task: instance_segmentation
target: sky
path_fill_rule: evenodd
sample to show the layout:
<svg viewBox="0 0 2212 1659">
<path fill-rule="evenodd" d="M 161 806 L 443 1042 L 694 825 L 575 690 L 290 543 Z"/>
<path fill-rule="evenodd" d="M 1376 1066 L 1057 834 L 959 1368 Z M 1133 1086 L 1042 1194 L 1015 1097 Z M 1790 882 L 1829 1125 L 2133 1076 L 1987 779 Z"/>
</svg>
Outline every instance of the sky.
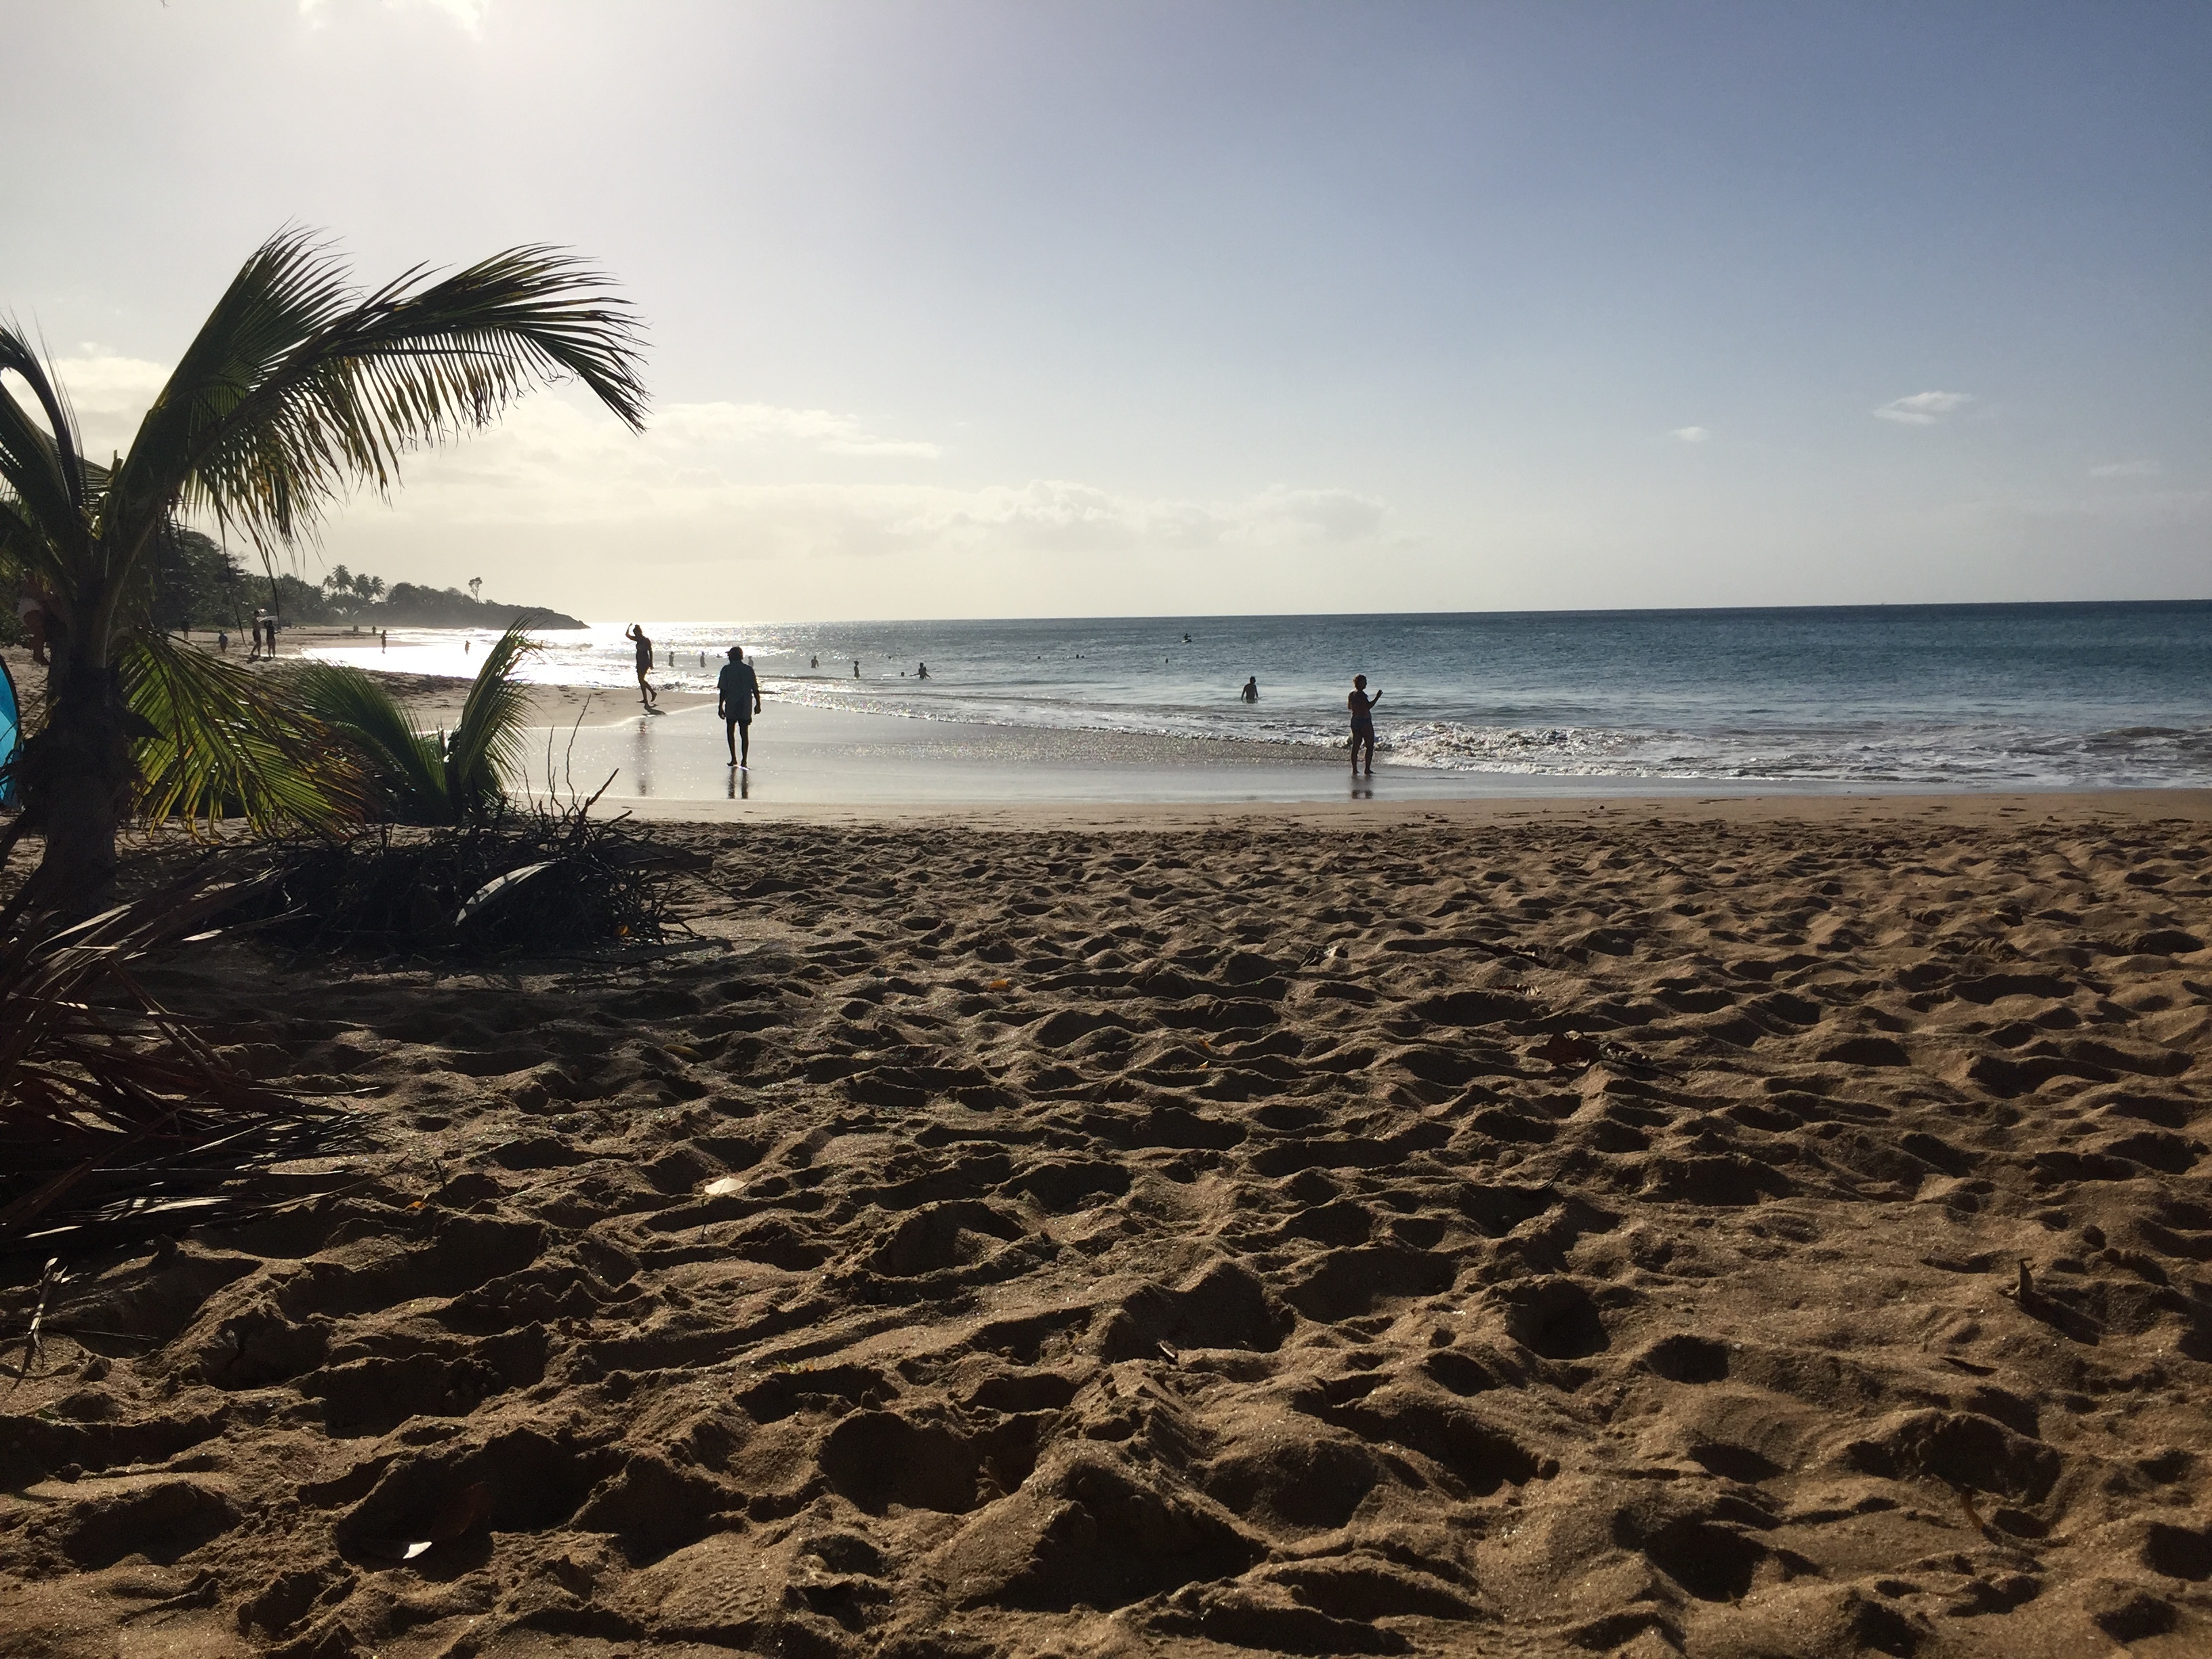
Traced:
<svg viewBox="0 0 2212 1659">
<path fill-rule="evenodd" d="M 647 324 L 650 428 L 636 437 L 571 386 L 532 395 L 491 432 L 411 460 L 392 498 L 356 497 L 295 556 L 311 578 L 336 564 L 609 620 L 1179 615 L 2212 597 L 2212 6 L 2188 3 L 1312 3 L 669 0 L 0 0 L 11 71 L 0 99 L 0 310 L 44 338 L 96 449 L 119 448 L 232 273 L 285 224 L 326 231 L 366 284 L 532 242 L 571 246 L 610 274 Z"/>
</svg>

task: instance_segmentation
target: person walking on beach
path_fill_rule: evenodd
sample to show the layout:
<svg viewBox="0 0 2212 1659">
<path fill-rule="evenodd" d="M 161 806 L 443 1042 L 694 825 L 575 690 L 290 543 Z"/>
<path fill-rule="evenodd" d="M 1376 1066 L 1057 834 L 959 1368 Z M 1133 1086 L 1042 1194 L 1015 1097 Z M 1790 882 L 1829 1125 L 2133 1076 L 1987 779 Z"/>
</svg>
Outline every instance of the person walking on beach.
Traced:
<svg viewBox="0 0 2212 1659">
<path fill-rule="evenodd" d="M 1381 695 L 1379 690 L 1370 696 L 1367 691 L 1367 678 L 1363 674 L 1355 675 L 1352 690 L 1346 699 L 1351 718 L 1351 740 L 1352 769 L 1355 777 L 1361 772 L 1360 759 L 1363 745 L 1366 755 L 1366 775 L 1371 778 L 1376 736 L 1371 711 L 1379 704 Z"/>
<path fill-rule="evenodd" d="M 1249 678 L 1240 695 L 1243 702 L 1249 704 L 1255 703 L 1259 700 L 1259 694 L 1256 684 L 1256 675 Z"/>
<path fill-rule="evenodd" d="M 647 712 L 655 712 L 656 696 L 649 683 L 648 676 L 654 665 L 653 643 L 638 623 L 634 623 L 626 629 L 624 637 L 635 642 L 636 677 L 641 692 L 641 701 Z"/>
<path fill-rule="evenodd" d="M 750 723 L 762 709 L 761 692 L 756 670 L 744 661 L 741 647 L 732 646 L 727 650 L 729 660 L 718 675 L 718 713 L 725 720 L 732 767 L 742 770 L 749 769 Z"/>
<path fill-rule="evenodd" d="M 854 677 L 857 678 L 860 678 L 860 664 L 857 659 L 854 662 Z"/>
</svg>

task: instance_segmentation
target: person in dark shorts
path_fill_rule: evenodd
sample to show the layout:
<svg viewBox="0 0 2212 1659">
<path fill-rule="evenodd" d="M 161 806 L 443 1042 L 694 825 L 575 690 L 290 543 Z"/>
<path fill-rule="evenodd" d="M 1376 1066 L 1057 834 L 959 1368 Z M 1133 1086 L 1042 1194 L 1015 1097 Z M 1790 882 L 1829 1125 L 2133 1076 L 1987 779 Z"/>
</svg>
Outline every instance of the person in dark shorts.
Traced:
<svg viewBox="0 0 2212 1659">
<path fill-rule="evenodd" d="M 718 712 L 725 720 L 732 767 L 741 770 L 749 769 L 750 723 L 763 707 L 757 671 L 744 660 L 742 648 L 733 645 L 728 651 L 729 660 L 718 675 Z"/>
<path fill-rule="evenodd" d="M 641 702 L 648 712 L 653 712 L 657 698 L 648 682 L 648 673 L 654 665 L 653 644 L 638 623 L 633 623 L 626 630 L 624 637 L 635 641 L 636 677 L 640 688 Z"/>
<path fill-rule="evenodd" d="M 1379 704 L 1381 693 L 1368 695 L 1366 676 L 1355 675 L 1352 690 L 1346 699 L 1351 718 L 1352 771 L 1357 776 L 1361 770 L 1360 759 L 1363 746 L 1366 755 L 1366 775 L 1371 777 L 1376 737 L 1371 711 Z"/>
</svg>

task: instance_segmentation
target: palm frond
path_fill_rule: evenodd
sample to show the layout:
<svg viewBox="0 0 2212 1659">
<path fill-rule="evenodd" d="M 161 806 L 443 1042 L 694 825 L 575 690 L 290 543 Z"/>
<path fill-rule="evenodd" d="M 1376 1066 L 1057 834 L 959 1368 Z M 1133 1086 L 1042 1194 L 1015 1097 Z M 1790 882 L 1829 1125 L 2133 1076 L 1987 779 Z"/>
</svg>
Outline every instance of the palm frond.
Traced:
<svg viewBox="0 0 2212 1659">
<path fill-rule="evenodd" d="M 418 267 L 365 297 L 357 297 L 331 250 L 296 228 L 273 236 L 242 268 L 143 422 L 115 489 L 135 513 L 166 499 L 236 526 L 262 547 L 290 546 L 312 532 L 325 507 L 358 483 L 389 491 L 402 453 L 490 423 L 520 395 L 539 385 L 575 378 L 632 428 L 641 428 L 647 398 L 639 372 L 639 328 L 631 311 L 588 266 L 554 248 L 518 247 L 434 281 Z"/>
<path fill-rule="evenodd" d="M 141 777 L 140 811 L 151 818 L 178 817 L 191 825 L 237 815 L 262 832 L 292 825 L 325 830 L 361 818 L 364 788 L 362 775 L 329 732 L 276 684 L 226 660 L 176 645 L 150 630 L 134 635 L 121 654 L 125 702 L 154 731 L 135 745 Z"/>
<path fill-rule="evenodd" d="M 541 647 L 526 636 L 527 618 L 518 618 L 490 647 L 472 684 L 459 720 L 447 742 L 446 758 L 449 794 L 459 811 L 469 813 L 501 795 L 506 780 L 518 770 L 523 760 L 525 731 L 530 708 L 528 689 L 513 678 L 517 666 Z"/>
<path fill-rule="evenodd" d="M 88 549 L 91 526 L 87 514 L 83 470 L 76 450 L 73 422 L 66 400 L 35 352 L 14 326 L 0 323 L 0 375 L 13 373 L 27 385 L 46 422 L 43 428 L 4 382 L 0 382 L 0 548 L 14 565 L 57 589 L 66 586 L 71 562 Z"/>
<path fill-rule="evenodd" d="M 354 749 L 379 799 L 377 805 L 403 823 L 442 823 L 453 822 L 456 811 L 448 793 L 447 772 L 435 738 L 417 732 L 404 706 L 370 674 L 349 666 L 316 662 L 296 672 L 290 678 L 305 708 Z"/>
<path fill-rule="evenodd" d="M 247 897 L 252 887 L 186 884 L 111 909 L 59 934 L 19 929 L 0 945 L 0 1251 L 33 1242 L 106 1243 L 118 1231 L 168 1227 L 222 1210 L 234 1214 L 257 1169 L 313 1152 L 346 1127 L 346 1115 L 261 1087 L 217 1056 L 204 1041 L 146 994 L 131 967 Z"/>
</svg>

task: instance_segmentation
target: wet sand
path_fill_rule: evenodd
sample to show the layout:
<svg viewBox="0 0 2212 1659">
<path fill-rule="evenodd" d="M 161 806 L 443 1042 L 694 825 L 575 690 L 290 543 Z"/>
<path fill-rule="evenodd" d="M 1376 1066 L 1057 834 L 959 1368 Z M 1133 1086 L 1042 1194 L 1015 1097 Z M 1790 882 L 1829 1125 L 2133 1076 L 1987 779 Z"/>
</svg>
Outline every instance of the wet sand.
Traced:
<svg viewBox="0 0 2212 1659">
<path fill-rule="evenodd" d="M 907 1655 L 1373 1652 L 1664 1656 L 2201 1654 L 2212 1642 L 2212 798 L 2126 797 L 1003 809 L 981 826 L 829 807 L 661 830 L 712 857 L 687 893 L 690 948 L 621 963 L 530 963 L 483 975 L 301 963 L 218 939 L 155 975 L 257 1071 L 307 1087 L 365 1086 L 366 1151 L 296 1177 L 315 1192 L 276 1218 L 82 1262 L 45 1370 L 0 1402 L 0 1653 Z M 35 1263 L 15 1261 L 3 1319 L 19 1327 Z"/>
</svg>

